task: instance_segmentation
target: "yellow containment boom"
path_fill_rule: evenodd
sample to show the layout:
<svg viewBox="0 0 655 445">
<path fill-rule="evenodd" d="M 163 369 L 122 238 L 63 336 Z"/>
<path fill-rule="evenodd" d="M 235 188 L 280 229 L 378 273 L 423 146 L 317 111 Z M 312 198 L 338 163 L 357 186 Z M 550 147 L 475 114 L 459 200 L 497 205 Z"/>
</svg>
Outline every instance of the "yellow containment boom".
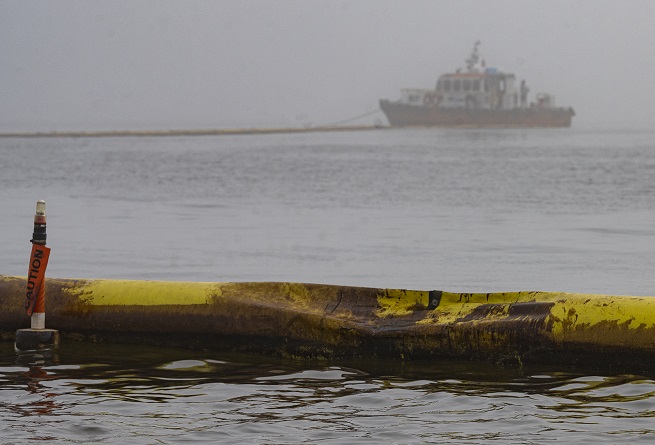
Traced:
<svg viewBox="0 0 655 445">
<path fill-rule="evenodd" d="M 241 283 L 60 279 L 48 278 L 46 284 L 48 325 L 60 331 L 63 340 L 136 343 L 272 353 L 296 357 L 395 357 L 404 359 L 447 357 L 472 358 L 507 363 L 547 362 L 555 364 L 584 366 L 596 364 L 611 368 L 655 368 L 655 298 L 543 292 L 459 293 L 275 282 L 245 282 Z M 13 338 L 14 330 L 30 326 L 24 309 L 26 277 L 0 276 L 0 330 L 5 339 Z"/>
</svg>

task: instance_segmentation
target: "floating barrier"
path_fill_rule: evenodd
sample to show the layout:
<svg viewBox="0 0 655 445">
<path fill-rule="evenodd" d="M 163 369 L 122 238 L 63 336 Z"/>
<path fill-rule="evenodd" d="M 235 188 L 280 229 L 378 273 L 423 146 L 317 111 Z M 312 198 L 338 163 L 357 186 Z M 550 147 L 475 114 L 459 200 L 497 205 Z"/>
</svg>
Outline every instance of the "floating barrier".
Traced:
<svg viewBox="0 0 655 445">
<path fill-rule="evenodd" d="M 145 130 L 120 130 L 98 131 L 68 131 L 46 132 L 8 132 L 0 133 L 0 138 L 8 137 L 17 138 L 52 137 L 79 138 L 112 137 L 155 137 L 178 136 L 217 136 L 240 135 L 275 134 L 298 133 L 331 132 L 354 131 L 361 131 L 387 129 L 392 127 L 380 125 L 330 125 L 326 126 L 304 127 L 274 127 L 268 128 L 264 127 L 244 128 L 201 129 Z"/>
<path fill-rule="evenodd" d="M 459 293 L 274 282 L 212 283 L 111 280 L 50 279 L 46 282 L 49 324 L 60 331 L 62 339 L 101 342 L 136 343 L 270 353 L 294 357 L 325 358 L 345 356 L 415 358 L 453 357 L 487 360 L 502 363 L 546 362 L 555 364 L 588 366 L 594 364 L 612 368 L 655 368 L 655 298 L 593 295 L 549 292 Z M 26 277 L 0 276 L 0 330 L 5 339 L 12 338 L 14 330 L 30 324 L 24 309 Z"/>
</svg>

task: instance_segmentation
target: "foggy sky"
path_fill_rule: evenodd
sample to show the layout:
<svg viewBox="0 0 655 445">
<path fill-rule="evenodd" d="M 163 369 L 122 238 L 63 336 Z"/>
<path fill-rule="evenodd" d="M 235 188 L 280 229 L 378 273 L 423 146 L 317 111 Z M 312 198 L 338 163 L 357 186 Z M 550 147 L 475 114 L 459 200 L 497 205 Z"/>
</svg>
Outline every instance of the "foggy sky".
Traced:
<svg viewBox="0 0 655 445">
<path fill-rule="evenodd" d="M 324 125 L 376 109 L 380 98 L 397 99 L 402 87 L 433 87 L 439 74 L 462 67 L 474 42 L 479 39 L 488 66 L 496 66 L 527 80 L 531 93 L 550 92 L 556 96 L 557 104 L 575 107 L 574 126 L 652 127 L 655 115 L 655 25 L 655 3 L 651 0 L 517 0 L 442 0 L 407 0 L 313 1 L 309 0 L 139 1 L 1 1 L 0 23 L 0 131 L 205 128 Z M 386 122 L 380 113 L 353 123 Z"/>
</svg>

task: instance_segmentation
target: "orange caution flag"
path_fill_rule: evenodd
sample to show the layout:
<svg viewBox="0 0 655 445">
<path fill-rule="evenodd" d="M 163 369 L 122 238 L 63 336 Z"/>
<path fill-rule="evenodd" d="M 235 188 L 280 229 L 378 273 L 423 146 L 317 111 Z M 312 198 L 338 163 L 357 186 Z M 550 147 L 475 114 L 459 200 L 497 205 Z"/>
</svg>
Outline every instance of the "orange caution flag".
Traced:
<svg viewBox="0 0 655 445">
<path fill-rule="evenodd" d="M 27 283 L 27 287 L 25 308 L 28 316 L 31 316 L 33 312 L 41 313 L 45 312 L 45 273 L 47 266 L 49 255 L 51 249 L 41 244 L 33 244 L 30 260 Z"/>
</svg>

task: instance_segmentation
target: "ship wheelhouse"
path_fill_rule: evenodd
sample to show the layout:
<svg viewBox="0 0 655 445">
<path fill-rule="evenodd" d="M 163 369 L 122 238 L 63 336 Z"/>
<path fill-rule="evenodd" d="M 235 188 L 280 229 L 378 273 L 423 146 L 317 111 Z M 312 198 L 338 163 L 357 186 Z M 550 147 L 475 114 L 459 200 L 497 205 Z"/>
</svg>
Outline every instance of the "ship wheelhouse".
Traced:
<svg viewBox="0 0 655 445">
<path fill-rule="evenodd" d="M 460 72 L 444 74 L 438 80 L 436 87 L 436 94 L 439 99 L 439 106 L 446 108 L 506 109 L 516 108 L 518 104 L 518 98 L 515 79 L 513 74 L 499 72 L 491 67 L 482 72 Z"/>
</svg>

